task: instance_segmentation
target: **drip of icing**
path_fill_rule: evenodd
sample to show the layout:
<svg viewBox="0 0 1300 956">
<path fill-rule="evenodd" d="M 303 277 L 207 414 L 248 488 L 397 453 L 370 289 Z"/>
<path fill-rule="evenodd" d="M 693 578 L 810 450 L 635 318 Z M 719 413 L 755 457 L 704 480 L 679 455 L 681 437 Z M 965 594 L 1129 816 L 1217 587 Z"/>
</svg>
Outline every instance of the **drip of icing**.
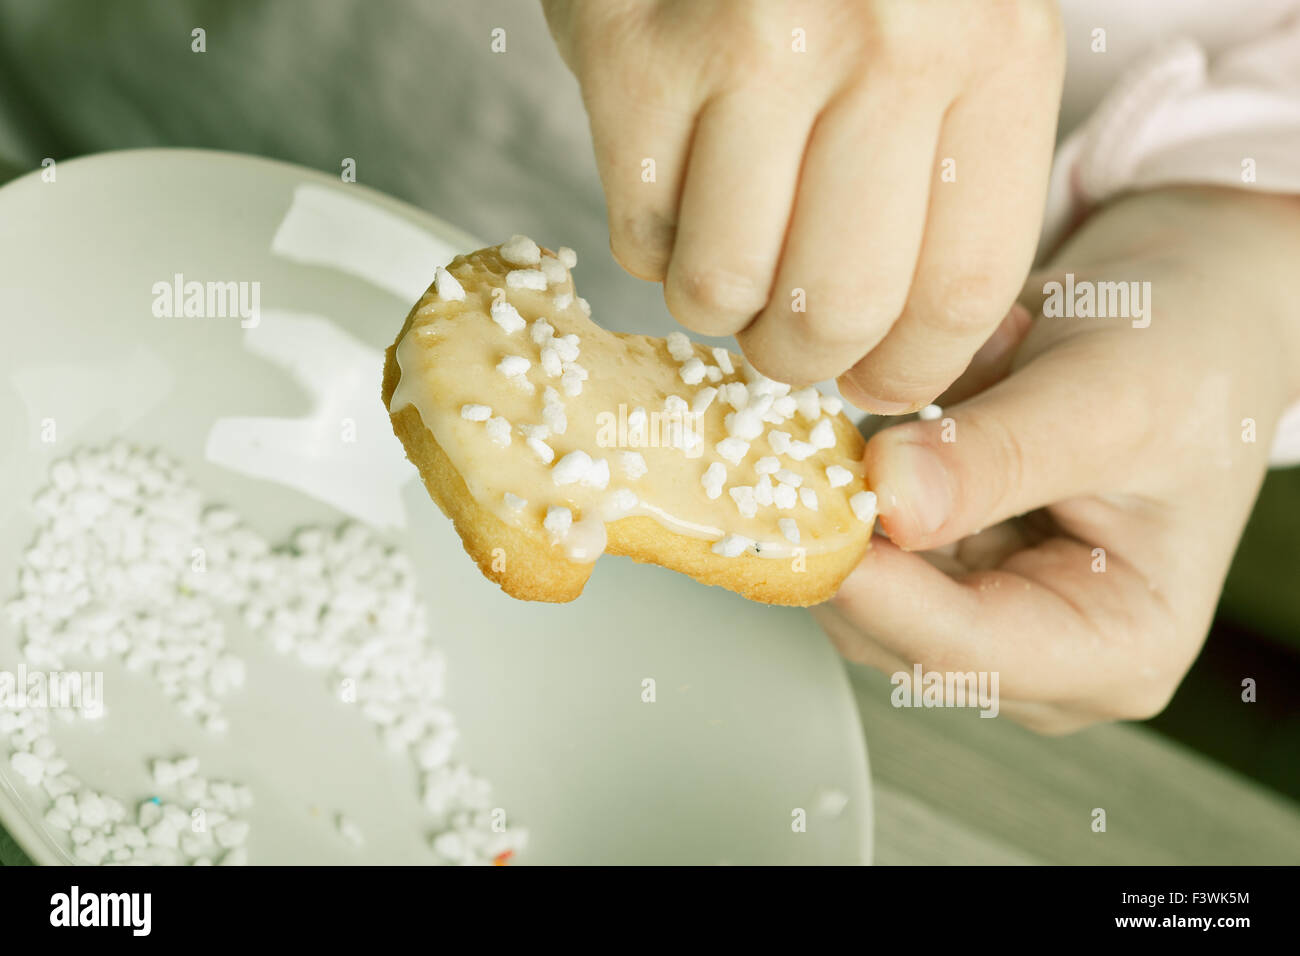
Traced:
<svg viewBox="0 0 1300 956">
<path fill-rule="evenodd" d="M 605 522 L 594 514 L 575 522 L 561 543 L 570 560 L 583 563 L 592 563 L 603 554 L 607 546 L 607 534 Z"/>
</svg>

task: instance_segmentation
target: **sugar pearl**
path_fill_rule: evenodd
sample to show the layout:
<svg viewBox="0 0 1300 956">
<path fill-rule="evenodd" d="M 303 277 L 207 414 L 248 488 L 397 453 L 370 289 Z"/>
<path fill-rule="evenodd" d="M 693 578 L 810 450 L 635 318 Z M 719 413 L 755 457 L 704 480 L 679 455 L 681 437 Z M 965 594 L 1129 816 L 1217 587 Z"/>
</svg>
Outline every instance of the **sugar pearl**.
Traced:
<svg viewBox="0 0 1300 956">
<path fill-rule="evenodd" d="M 500 360 L 496 367 L 499 372 L 508 377 L 521 376 L 525 374 L 531 366 L 530 360 L 518 355 L 507 355 Z"/>
<path fill-rule="evenodd" d="M 557 486 L 561 486 L 581 482 L 592 468 L 593 461 L 589 454 L 579 449 L 570 452 L 561 458 L 554 466 L 551 472 L 552 480 Z"/>
<path fill-rule="evenodd" d="M 486 420 L 485 426 L 488 437 L 495 444 L 502 447 L 509 446 L 511 442 L 511 425 L 504 417 L 496 416 Z"/>
<path fill-rule="evenodd" d="M 808 442 L 797 440 L 793 440 L 790 444 L 785 454 L 797 461 L 803 461 L 815 454 L 817 450 L 815 446 Z"/>
<path fill-rule="evenodd" d="M 702 476 L 701 481 L 707 495 L 711 499 L 717 499 L 721 495 L 727 475 L 726 467 L 721 462 L 713 462 L 705 471 Z"/>
<path fill-rule="evenodd" d="M 763 431 L 763 425 L 761 413 L 756 409 L 750 407 L 725 415 L 724 423 L 729 435 L 746 442 L 751 441 L 761 435 Z"/>
<path fill-rule="evenodd" d="M 542 258 L 540 263 L 541 271 L 549 285 L 554 285 L 561 284 L 568 278 L 566 270 L 559 260 L 548 256 Z"/>
<path fill-rule="evenodd" d="M 739 465 L 748 452 L 750 446 L 747 442 L 735 437 L 728 437 L 717 443 L 714 448 L 722 458 L 734 465 Z"/>
<path fill-rule="evenodd" d="M 439 298 L 445 301 L 464 301 L 466 297 L 464 289 L 454 276 L 443 267 L 438 267 L 435 273 L 435 290 Z"/>
<path fill-rule="evenodd" d="M 546 276 L 542 271 L 535 269 L 517 269 L 507 273 L 506 280 L 508 288 L 535 290 L 533 291 L 544 291 L 548 285 Z"/>
<path fill-rule="evenodd" d="M 877 500 L 875 493 L 868 491 L 859 491 L 849 498 L 849 505 L 858 519 L 865 523 L 873 522 L 876 514 Z"/>
<path fill-rule="evenodd" d="M 686 361 L 694 356 L 694 348 L 690 340 L 684 333 L 674 332 L 667 335 L 666 346 L 671 357 L 679 363 Z"/>
<path fill-rule="evenodd" d="M 530 266 L 539 264 L 541 252 L 537 243 L 527 236 L 516 234 L 499 247 L 499 253 L 506 262 L 518 266 Z"/>
<path fill-rule="evenodd" d="M 561 539 L 567 535 L 573 523 L 572 512 L 567 507 L 559 506 L 550 506 L 547 511 L 543 524 L 544 528 L 556 539 Z"/>
<path fill-rule="evenodd" d="M 544 464 L 549 464 L 554 460 L 555 454 L 554 450 L 543 440 L 537 437 L 529 437 L 526 441 L 527 446 Z"/>
<path fill-rule="evenodd" d="M 832 488 L 841 487 L 850 483 L 853 479 L 853 473 L 844 467 L 837 465 L 831 465 L 826 468 L 826 476 L 829 483 Z"/>
<path fill-rule="evenodd" d="M 503 299 L 494 301 L 490 308 L 490 318 L 508 334 L 513 334 L 523 329 L 526 325 L 525 321 L 513 305 Z"/>
<path fill-rule="evenodd" d="M 757 504 L 754 487 L 749 486 L 734 486 L 729 489 L 729 494 L 735 502 L 741 514 L 747 518 L 754 518 L 757 513 Z"/>
<path fill-rule="evenodd" d="M 809 439 L 814 448 L 821 449 L 833 448 L 837 441 L 832 423 L 829 418 L 822 418 L 811 430 Z"/>
<path fill-rule="evenodd" d="M 733 408 L 738 410 L 747 406 L 749 399 L 748 387 L 743 383 L 739 382 L 734 382 L 721 386 L 723 400 Z"/>
<path fill-rule="evenodd" d="M 629 479 L 635 480 L 645 475 L 648 469 L 644 458 L 639 452 L 631 451 L 625 451 L 620 454 L 620 461 L 624 475 Z"/>
<path fill-rule="evenodd" d="M 540 364 L 548 377 L 561 377 L 563 370 L 562 360 L 558 351 L 553 346 L 549 345 L 543 346 L 540 352 Z"/>
<path fill-rule="evenodd" d="M 608 485 L 611 475 L 609 464 L 607 460 L 602 458 L 594 462 L 582 479 L 584 485 L 603 491 Z"/>
<path fill-rule="evenodd" d="M 728 534 L 712 546 L 713 553 L 730 558 L 738 557 L 754 544 L 752 540 L 743 536 L 735 534 Z"/>
<path fill-rule="evenodd" d="M 712 404 L 718 393 L 718 389 L 707 386 L 697 392 L 691 403 L 691 411 L 697 415 L 702 415 Z"/>
<path fill-rule="evenodd" d="M 791 393 L 795 400 L 800 415 L 810 421 L 814 421 L 821 415 L 820 394 L 815 387 L 810 386 Z"/>
<path fill-rule="evenodd" d="M 705 376 L 705 368 L 702 362 L 698 357 L 692 356 L 685 362 L 679 370 L 679 374 L 684 383 L 691 385 L 697 385 L 702 382 Z"/>
<path fill-rule="evenodd" d="M 542 318 L 534 320 L 530 329 L 530 336 L 535 345 L 542 346 L 550 339 L 554 336 L 554 328 L 549 322 Z"/>
</svg>

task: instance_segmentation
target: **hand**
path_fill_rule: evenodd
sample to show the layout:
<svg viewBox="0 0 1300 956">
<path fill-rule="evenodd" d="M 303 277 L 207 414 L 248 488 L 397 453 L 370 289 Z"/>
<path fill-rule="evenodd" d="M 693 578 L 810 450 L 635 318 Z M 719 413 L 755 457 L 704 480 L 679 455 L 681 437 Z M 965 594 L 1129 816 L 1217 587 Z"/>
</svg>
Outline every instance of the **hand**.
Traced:
<svg viewBox="0 0 1300 956">
<path fill-rule="evenodd" d="M 552 33 L 582 88 L 608 208 L 613 255 L 634 275 L 664 283 L 667 306 L 682 325 L 709 336 L 735 335 L 754 366 L 773 378 L 799 384 L 840 376 L 844 395 L 868 410 L 892 415 L 924 406 L 955 380 L 1013 303 L 1032 261 L 1040 227 L 1063 75 L 1064 52 L 1056 3 L 1049 0 L 973 3 L 966 0 L 839 0 L 794 6 L 734 0 L 543 0 Z M 796 288 L 804 291 L 806 311 L 794 311 Z M 653 161 L 654 181 L 645 181 L 646 161 Z"/>
<path fill-rule="evenodd" d="M 833 601 L 816 612 L 844 656 L 886 670 L 997 671 L 1003 712 L 1043 732 L 1067 732 L 1102 719 L 1146 719 L 1163 709 L 1201 648 L 1232 554 L 1263 477 L 1273 428 L 1283 408 L 1300 395 L 1300 309 L 1294 292 L 1294 263 L 1300 260 L 1300 200 L 1219 190 L 1172 189 L 1125 199 L 1095 215 L 1027 288 L 1024 303 L 1041 310 L 1047 280 L 1134 280 L 1150 282 L 1149 325 L 1141 318 L 1051 318 L 1016 310 L 952 390 L 944 419 L 890 427 L 871 438 L 864 459 L 892 544 L 880 537 Z M 925 556 L 907 551 L 946 547 L 948 554 Z"/>
</svg>

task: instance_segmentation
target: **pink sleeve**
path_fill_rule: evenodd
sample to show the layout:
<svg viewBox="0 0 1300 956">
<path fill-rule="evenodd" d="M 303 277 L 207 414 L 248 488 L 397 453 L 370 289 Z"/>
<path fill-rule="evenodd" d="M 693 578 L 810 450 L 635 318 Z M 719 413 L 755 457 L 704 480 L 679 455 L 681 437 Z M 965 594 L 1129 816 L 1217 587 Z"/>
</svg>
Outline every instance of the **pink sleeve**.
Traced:
<svg viewBox="0 0 1300 956">
<path fill-rule="evenodd" d="M 1185 37 L 1169 41 L 1140 58 L 1107 93 L 1091 116 L 1062 142 L 1055 157 L 1040 252 L 1052 249 L 1092 206 L 1120 192 L 1183 183 L 1196 183 L 1300 194 L 1300 17 L 1268 34 L 1221 52 L 1210 62 L 1201 46 Z M 1300 403 L 1286 411 L 1274 439 L 1271 460 L 1274 465 L 1300 464 L 1300 407 Z"/>
</svg>

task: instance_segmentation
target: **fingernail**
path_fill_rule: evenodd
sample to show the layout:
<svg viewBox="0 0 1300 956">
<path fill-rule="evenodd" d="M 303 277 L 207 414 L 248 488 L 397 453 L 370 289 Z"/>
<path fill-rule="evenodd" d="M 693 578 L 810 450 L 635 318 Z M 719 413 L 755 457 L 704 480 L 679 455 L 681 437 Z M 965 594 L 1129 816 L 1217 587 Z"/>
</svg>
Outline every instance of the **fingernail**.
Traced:
<svg viewBox="0 0 1300 956">
<path fill-rule="evenodd" d="M 873 414 L 893 416 L 907 414 L 916 409 L 912 403 L 898 402 L 892 402 L 878 399 L 865 394 L 859 404 L 864 410 Z"/>
<path fill-rule="evenodd" d="M 886 478 L 884 492 L 881 496 L 882 508 L 892 508 L 891 523 L 897 525 L 900 518 L 908 530 L 918 535 L 929 535 L 939 530 L 953 515 L 954 499 L 950 474 L 939 455 L 929 446 L 908 442 L 897 445 L 892 451 L 892 461 Z"/>
</svg>

